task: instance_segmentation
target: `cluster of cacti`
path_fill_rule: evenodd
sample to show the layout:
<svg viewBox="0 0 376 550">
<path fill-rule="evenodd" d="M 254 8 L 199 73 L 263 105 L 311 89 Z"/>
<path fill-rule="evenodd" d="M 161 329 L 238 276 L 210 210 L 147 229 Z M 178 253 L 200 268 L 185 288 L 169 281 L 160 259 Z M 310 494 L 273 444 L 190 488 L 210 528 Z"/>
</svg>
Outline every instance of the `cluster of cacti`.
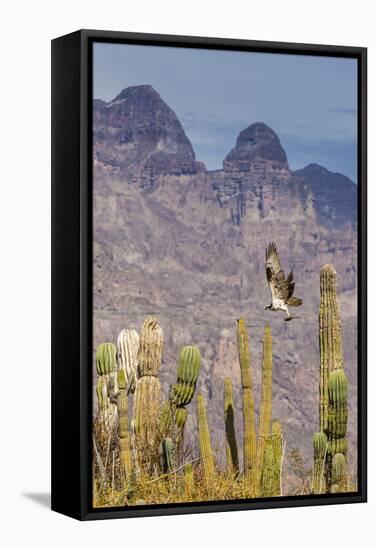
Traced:
<svg viewBox="0 0 376 550">
<path fill-rule="evenodd" d="M 228 473 L 237 476 L 239 471 L 239 466 L 238 451 L 234 421 L 233 386 L 230 378 L 226 378 L 224 382 L 224 416 L 226 440 L 226 460 Z"/>
<path fill-rule="evenodd" d="M 145 320 L 141 330 L 140 339 L 138 374 L 138 378 L 136 384 L 134 402 L 134 426 L 136 446 L 140 451 L 139 461 L 143 463 L 143 458 L 146 448 L 153 448 L 157 441 L 158 437 L 158 421 L 160 412 L 161 400 L 161 385 L 157 375 L 162 361 L 163 333 L 161 328 L 155 318 L 150 317 Z"/>
<path fill-rule="evenodd" d="M 320 299 L 319 322 L 320 366 L 320 401 L 319 410 L 321 439 L 326 436 L 326 445 L 325 456 L 318 455 L 318 434 L 314 435 L 314 450 L 313 493 L 332 492 L 332 485 L 338 485 L 333 469 L 333 458 L 338 454 L 342 455 L 346 462 L 347 444 L 346 434 L 348 413 L 347 404 L 347 378 L 343 368 L 342 333 L 340 315 L 336 292 L 337 278 L 334 267 L 330 265 L 324 265 L 320 272 Z M 321 459 L 324 463 L 322 467 L 323 475 L 318 473 L 318 465 Z"/>
<path fill-rule="evenodd" d="M 206 490 L 217 483 L 221 472 L 221 456 L 219 450 L 216 460 L 213 452 L 205 401 L 201 393 L 197 396 L 196 413 L 199 454 L 186 464 L 183 455 L 191 452 L 184 444 L 183 434 L 188 414 L 187 406 L 194 396 L 201 364 L 200 352 L 196 346 L 184 346 L 179 353 L 176 382 L 170 388 L 167 400 L 161 408 L 161 384 L 157 374 L 162 363 L 163 331 L 154 317 L 148 317 L 143 324 L 140 335 L 133 329 L 122 330 L 117 338 L 118 349 L 111 343 L 99 344 L 96 353 L 98 413 L 94 426 L 95 471 L 102 482 L 95 488 L 96 494 L 105 486 L 114 486 L 114 471 L 118 468 L 122 490 L 137 503 L 135 489 L 149 475 L 157 476 L 152 482 L 167 479 L 173 480 L 167 488 L 174 486 L 189 499 L 198 494 L 196 484 L 202 482 Z M 261 377 L 261 395 L 257 432 L 248 330 L 244 318 L 237 321 L 237 337 L 243 409 L 243 472 L 240 468 L 235 420 L 234 389 L 230 378 L 224 379 L 223 400 L 226 470 L 222 478 L 226 484 L 244 484 L 252 497 L 269 497 L 282 495 L 282 468 L 284 453 L 283 431 L 280 422 L 272 419 L 272 385 L 273 361 L 271 328 L 267 325 L 264 330 Z M 313 494 L 347 491 L 347 431 L 348 409 L 347 400 L 348 384 L 343 365 L 341 323 L 336 294 L 336 274 L 333 267 L 326 265 L 320 271 L 320 297 L 319 330 L 320 356 L 320 429 L 313 437 L 313 453 L 312 490 Z M 133 420 L 130 428 L 128 415 L 129 397 L 133 393 Z M 106 482 L 112 474 L 112 484 Z"/>
<path fill-rule="evenodd" d="M 273 435 L 270 428 L 272 409 L 272 339 L 270 326 L 266 326 L 264 332 L 263 346 L 261 400 L 258 436 L 256 436 L 254 399 L 252 388 L 252 381 L 248 340 L 248 333 L 245 321 L 240 318 L 237 325 L 238 348 L 241 377 L 243 404 L 243 414 L 244 436 L 243 440 L 244 466 L 244 476 L 252 482 L 254 494 L 261 495 L 265 490 L 268 494 L 273 490 L 275 494 L 279 494 L 280 488 L 276 473 L 280 471 L 280 464 L 282 457 L 274 443 L 278 440 L 282 446 L 282 430 L 279 436 Z M 278 422 L 273 428 L 280 427 Z M 275 465 L 278 460 L 278 467 Z"/>
<path fill-rule="evenodd" d="M 237 333 L 239 360 L 241 373 L 242 399 L 243 405 L 243 460 L 244 476 L 248 479 L 252 479 L 254 475 L 254 471 L 256 467 L 256 436 L 255 417 L 250 358 L 248 339 L 248 333 L 245 321 L 242 319 L 237 320 Z"/>
<path fill-rule="evenodd" d="M 213 477 L 215 469 L 214 464 L 214 457 L 211 444 L 210 434 L 207 417 L 205 402 L 203 395 L 199 394 L 197 398 L 197 422 L 199 441 L 200 454 L 204 478 L 207 482 Z"/>
</svg>

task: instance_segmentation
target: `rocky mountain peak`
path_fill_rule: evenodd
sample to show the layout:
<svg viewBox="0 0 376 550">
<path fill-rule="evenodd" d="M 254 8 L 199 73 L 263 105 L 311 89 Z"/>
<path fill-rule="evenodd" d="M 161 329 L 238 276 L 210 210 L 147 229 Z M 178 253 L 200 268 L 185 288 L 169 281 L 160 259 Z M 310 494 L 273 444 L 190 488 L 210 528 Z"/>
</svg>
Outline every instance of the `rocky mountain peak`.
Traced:
<svg viewBox="0 0 376 550">
<path fill-rule="evenodd" d="M 103 105 L 102 101 L 96 100 L 93 105 L 94 127 L 94 151 L 96 160 L 119 170 L 131 179 L 143 173 L 142 186 L 152 186 L 155 182 L 155 178 L 162 174 L 180 175 L 193 174 L 203 170 L 202 164 L 195 161 L 195 155 L 191 144 L 185 133 L 183 128 L 175 113 L 162 99 L 152 86 L 148 85 L 126 87 L 111 101 Z"/>
<path fill-rule="evenodd" d="M 270 161 L 275 168 L 288 168 L 287 157 L 279 138 L 275 132 L 263 122 L 256 122 L 249 126 L 240 133 L 237 139 L 235 147 L 230 152 L 227 156 L 224 162 L 224 168 L 233 168 L 234 164 L 238 164 L 241 169 L 249 169 L 250 165 L 256 161 Z"/>
</svg>

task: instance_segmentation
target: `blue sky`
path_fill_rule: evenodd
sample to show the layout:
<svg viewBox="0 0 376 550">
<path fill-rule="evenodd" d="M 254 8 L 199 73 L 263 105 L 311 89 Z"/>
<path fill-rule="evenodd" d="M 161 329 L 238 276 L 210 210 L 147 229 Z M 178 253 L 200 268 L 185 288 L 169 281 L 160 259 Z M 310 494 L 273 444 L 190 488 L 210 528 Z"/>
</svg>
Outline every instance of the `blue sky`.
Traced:
<svg viewBox="0 0 376 550">
<path fill-rule="evenodd" d="M 357 162 L 357 68 L 355 59 L 321 57 L 180 48 L 139 46 L 120 44 L 95 43 L 94 48 L 94 97 L 107 101 L 111 100 L 125 87 L 150 83 L 178 116 L 194 148 L 197 159 L 203 161 L 209 170 L 221 168 L 223 159 L 233 147 L 239 132 L 255 121 L 263 121 L 277 132 L 286 151 L 291 169 L 298 169 L 312 162 L 321 164 L 331 170 L 344 173 L 356 182 Z"/>
</svg>

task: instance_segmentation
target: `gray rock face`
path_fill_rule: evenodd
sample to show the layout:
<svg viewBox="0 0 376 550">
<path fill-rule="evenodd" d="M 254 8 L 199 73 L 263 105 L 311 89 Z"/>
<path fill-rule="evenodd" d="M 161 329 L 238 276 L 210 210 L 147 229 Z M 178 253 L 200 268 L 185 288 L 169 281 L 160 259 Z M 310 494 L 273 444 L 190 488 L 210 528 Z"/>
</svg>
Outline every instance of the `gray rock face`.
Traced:
<svg viewBox="0 0 376 550">
<path fill-rule="evenodd" d="M 315 164 L 310 164 L 304 168 L 295 172 L 295 175 L 303 177 L 313 195 L 318 218 L 324 226 L 337 228 L 349 224 L 355 226 L 357 223 L 357 187 L 355 183 L 347 177 L 338 173 L 334 173 L 319 165 Z"/>
<path fill-rule="evenodd" d="M 95 114 L 94 209 L 94 348 L 102 341 L 115 341 L 122 328 L 140 328 L 146 315 L 157 315 L 164 330 L 165 340 L 161 378 L 165 397 L 169 385 L 175 381 L 179 349 L 186 344 L 198 345 L 203 359 L 198 387 L 205 394 L 214 445 L 223 448 L 223 380 L 227 375 L 233 379 L 236 408 L 235 419 L 240 447 L 242 442 L 241 391 L 236 339 L 236 319 L 243 316 L 248 323 L 257 411 L 260 403 L 262 330 L 267 322 L 272 327 L 274 362 L 273 391 L 273 416 L 281 420 L 287 438 L 287 452 L 297 446 L 307 460 L 311 461 L 312 435 L 318 424 L 319 351 L 318 340 L 319 272 L 323 264 L 332 263 L 337 269 L 344 338 L 345 366 L 350 382 L 350 455 L 355 466 L 356 434 L 356 371 L 357 367 L 356 304 L 357 249 L 356 226 L 352 223 L 341 225 L 323 223 L 321 208 L 315 197 L 312 181 L 289 170 L 285 154 L 275 133 L 264 124 L 252 125 L 239 135 L 235 149 L 225 158 L 223 170 L 207 172 L 195 161 L 192 149 L 174 114 L 150 88 L 124 90 L 111 104 L 96 103 Z M 298 318 L 285 324 L 280 314 L 263 310 L 270 299 L 264 268 L 265 249 L 269 241 L 276 241 L 285 271 L 294 267 L 297 296 L 303 298 L 305 304 L 296 311 Z M 168 168 L 150 173 L 148 166 L 160 141 Z M 189 407 L 187 443 L 195 441 L 194 401 Z M 132 136 L 131 143 L 122 141 L 124 135 Z M 113 114 L 100 115 L 100 111 L 107 109 Z M 345 208 L 343 216 L 353 214 Z"/>
<path fill-rule="evenodd" d="M 264 123 L 259 122 L 251 125 L 241 132 L 238 137 L 235 148 L 228 154 L 224 161 L 224 170 L 231 170 L 235 168 L 241 171 L 248 171 L 254 161 L 270 161 L 274 169 L 279 168 L 288 168 L 286 154 L 276 133 Z"/>
<path fill-rule="evenodd" d="M 132 87 L 125 89 L 109 103 L 98 100 L 94 102 L 93 116 L 94 142 L 94 155 L 96 159 L 106 165 L 120 169 L 122 175 L 130 179 L 136 177 L 137 181 L 141 186 L 146 185 L 152 186 L 155 178 L 162 174 L 171 174 L 175 175 L 194 174 L 204 169 L 203 165 L 195 162 L 195 156 L 191 145 L 180 123 L 172 109 L 162 100 L 157 92 L 149 85 Z"/>
</svg>

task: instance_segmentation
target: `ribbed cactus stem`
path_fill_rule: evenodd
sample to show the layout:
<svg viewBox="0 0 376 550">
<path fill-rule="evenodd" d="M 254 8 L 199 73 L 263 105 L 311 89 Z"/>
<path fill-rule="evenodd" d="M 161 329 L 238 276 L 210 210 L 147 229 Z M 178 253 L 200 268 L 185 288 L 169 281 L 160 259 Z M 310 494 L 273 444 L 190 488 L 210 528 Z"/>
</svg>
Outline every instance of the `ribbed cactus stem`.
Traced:
<svg viewBox="0 0 376 550">
<path fill-rule="evenodd" d="M 237 330 L 238 350 L 241 375 L 243 413 L 243 459 L 244 475 L 247 479 L 251 479 L 256 466 L 256 436 L 255 417 L 250 358 L 247 327 L 244 319 L 239 319 L 237 323 Z"/>
<path fill-rule="evenodd" d="M 163 472 L 166 473 L 173 471 L 174 467 L 174 444 L 172 438 L 169 437 L 162 439 L 160 446 L 160 452 Z"/>
<path fill-rule="evenodd" d="M 129 429 L 128 410 L 128 397 L 126 387 L 126 374 L 124 369 L 119 369 L 118 374 L 117 372 L 118 380 L 119 392 L 117 405 L 118 407 L 119 431 L 120 466 L 121 472 L 121 476 L 123 488 L 125 487 L 125 483 L 130 480 L 132 473 L 132 463 L 131 440 Z"/>
<path fill-rule="evenodd" d="M 331 468 L 332 476 L 332 481 L 331 492 L 334 493 L 342 492 L 346 489 L 345 485 L 346 481 L 346 460 L 345 456 L 341 453 L 336 453 L 332 459 L 332 470 Z"/>
<path fill-rule="evenodd" d="M 234 421 L 234 413 L 233 390 L 232 382 L 230 378 L 226 378 L 224 381 L 224 416 L 226 439 L 226 455 L 227 469 L 228 473 L 237 475 L 239 471 L 238 449 Z"/>
<path fill-rule="evenodd" d="M 328 449 L 328 438 L 324 432 L 318 432 L 313 435 L 313 450 L 314 458 L 313 475 L 313 479 L 312 490 L 313 494 L 320 494 L 325 492 L 325 475 L 324 477 L 326 457 Z"/>
<path fill-rule="evenodd" d="M 96 354 L 96 367 L 98 376 L 107 375 L 115 371 L 116 367 L 116 347 L 111 343 L 102 343 L 97 347 Z"/>
<path fill-rule="evenodd" d="M 336 290 L 337 282 L 337 273 L 332 265 L 327 264 L 323 266 L 320 272 L 320 299 L 319 322 L 320 360 L 320 431 L 326 431 L 328 428 L 328 405 L 329 401 L 328 392 L 328 382 L 330 372 L 337 369 L 343 369 L 343 360 L 342 341 L 341 322 Z"/>
<path fill-rule="evenodd" d="M 281 476 L 282 464 L 283 442 L 283 437 L 281 425 L 279 421 L 275 420 L 272 424 L 271 434 L 266 438 L 265 447 L 263 466 L 261 477 L 261 485 L 259 491 L 260 495 L 269 497 L 281 495 Z"/>
<path fill-rule="evenodd" d="M 124 329 L 119 333 L 117 342 L 118 356 L 118 364 L 119 368 L 124 370 L 126 381 L 126 387 L 129 386 L 130 393 L 133 393 L 135 389 L 135 385 L 138 378 L 137 368 L 138 370 L 138 359 L 140 343 L 140 338 L 136 330 L 132 329 Z"/>
<path fill-rule="evenodd" d="M 163 343 L 163 332 L 156 319 L 152 317 L 145 318 L 140 337 L 139 360 L 139 376 L 157 376 L 161 364 Z"/>
<path fill-rule="evenodd" d="M 143 376 L 137 381 L 134 401 L 135 403 L 134 425 L 136 437 L 136 446 L 142 455 L 146 452 L 147 447 L 152 448 L 156 441 L 158 430 L 158 420 L 160 412 L 161 396 L 161 387 L 159 379 L 154 376 Z"/>
<path fill-rule="evenodd" d="M 333 265 L 324 265 L 320 272 L 320 301 L 319 324 L 320 360 L 320 431 L 325 433 L 328 439 L 327 454 L 325 460 L 325 491 L 329 492 L 333 491 L 332 483 L 338 485 L 334 480 L 332 468 L 334 456 L 341 453 L 346 458 L 347 446 L 347 441 L 346 437 L 348 412 L 347 407 L 347 378 L 343 369 L 343 357 L 341 321 L 336 289 L 337 283 L 337 275 Z"/>
<path fill-rule="evenodd" d="M 214 476 L 214 459 L 211 444 L 210 433 L 208 423 L 204 397 L 200 393 L 197 398 L 197 421 L 200 451 L 201 460 L 203 469 L 203 474 L 206 481 L 208 481 Z"/>
<path fill-rule="evenodd" d="M 263 348 L 262 371 L 261 405 L 260 410 L 258 439 L 257 446 L 257 463 L 256 486 L 260 483 L 262 473 L 264 457 L 267 439 L 270 433 L 270 426 L 272 410 L 272 338 L 270 326 L 266 326 L 264 331 Z"/>
</svg>

